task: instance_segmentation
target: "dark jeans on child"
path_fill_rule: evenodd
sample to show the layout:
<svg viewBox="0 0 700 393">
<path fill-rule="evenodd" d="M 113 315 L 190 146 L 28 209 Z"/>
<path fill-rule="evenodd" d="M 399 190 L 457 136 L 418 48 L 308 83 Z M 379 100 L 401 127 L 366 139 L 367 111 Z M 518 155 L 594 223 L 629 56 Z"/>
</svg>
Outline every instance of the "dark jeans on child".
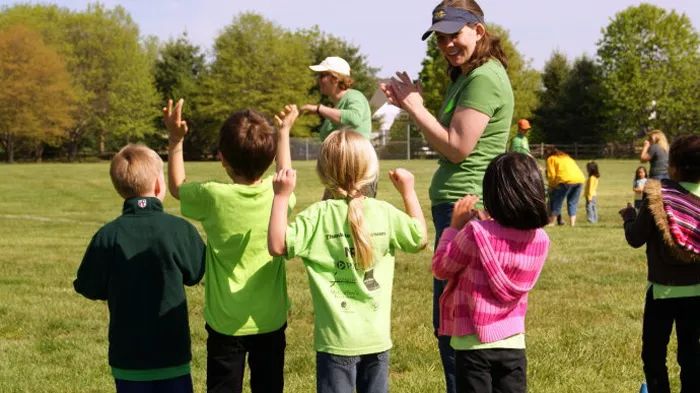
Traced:
<svg viewBox="0 0 700 393">
<path fill-rule="evenodd" d="M 115 379 L 116 389 L 116 393 L 193 393 L 193 386 L 191 376 L 192 375 L 188 374 L 183 376 L 163 380 L 149 381 L 131 381 Z"/>
<path fill-rule="evenodd" d="M 456 371 L 457 376 L 456 385 L 457 391 L 461 393 L 523 393 L 527 392 L 526 371 L 526 355 L 524 349 L 482 349 L 480 350 L 462 350 L 456 351 Z"/>
<path fill-rule="evenodd" d="M 670 393 L 668 373 L 666 364 L 668 344 L 674 322 L 675 322 L 678 345 L 677 359 L 680 369 L 681 393 L 700 393 L 700 297 L 694 297 L 659 299 L 653 299 L 653 287 L 647 291 L 643 319 L 642 348 L 642 357 L 647 385 L 649 393 Z"/>
<path fill-rule="evenodd" d="M 456 393 L 455 358 L 455 351 L 450 345 L 450 336 L 441 336 L 437 334 L 439 323 L 439 299 L 447 283 L 446 280 L 441 280 L 433 279 L 433 321 L 434 333 L 438 340 L 438 347 L 443 367 L 444 375 L 446 383 L 446 393 Z M 437 248 L 438 243 L 444 229 L 450 226 L 454 204 L 448 203 L 431 206 L 432 216 L 436 234 L 435 241 L 435 248 Z"/>
<path fill-rule="evenodd" d="M 246 356 L 250 371 L 251 393 L 283 393 L 284 382 L 283 375 L 286 340 L 285 334 L 286 324 L 279 330 L 267 333 L 243 336 L 231 336 L 218 333 L 207 324 L 205 327 L 208 333 L 207 344 L 207 392 L 212 393 L 242 393 Z"/>
<path fill-rule="evenodd" d="M 352 356 L 341 356 L 317 351 L 316 359 L 317 375 L 317 393 L 352 393 L 356 391 L 360 393 L 388 393 L 389 350 L 380 353 Z"/>
</svg>

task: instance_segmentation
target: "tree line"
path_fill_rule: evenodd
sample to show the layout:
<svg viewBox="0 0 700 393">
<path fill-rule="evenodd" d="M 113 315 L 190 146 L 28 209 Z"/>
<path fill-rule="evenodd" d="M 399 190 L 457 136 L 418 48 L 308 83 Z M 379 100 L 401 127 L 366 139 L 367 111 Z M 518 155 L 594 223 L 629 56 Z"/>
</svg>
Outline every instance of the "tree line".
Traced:
<svg viewBox="0 0 700 393">
<path fill-rule="evenodd" d="M 0 152 L 8 163 L 18 158 L 40 160 L 44 157 L 74 159 L 82 155 L 97 155 L 115 150 L 126 142 L 142 141 L 157 149 L 168 143 L 161 124 L 159 106 L 169 98 L 186 97 L 187 119 L 193 134 L 186 140 L 185 153 L 188 160 L 214 157 L 218 127 L 233 109 L 254 108 L 269 116 L 287 103 L 321 102 L 322 98 L 308 66 L 333 55 L 345 58 L 351 65 L 356 88 L 370 98 L 377 88 L 377 73 L 359 47 L 315 27 L 290 31 L 253 12 L 237 14 L 215 39 L 210 53 L 191 43 L 186 34 L 161 42 L 155 37 L 143 37 L 131 17 L 122 7 L 108 8 L 98 4 L 88 5 L 85 10 L 73 11 L 53 5 L 22 5 L 0 7 Z M 541 73 L 533 69 L 502 27 L 489 24 L 489 29 L 499 36 L 509 59 L 508 72 L 516 99 L 514 119 L 529 118 L 534 123 L 533 142 L 599 143 L 614 140 L 629 140 L 648 128 L 661 128 L 670 135 L 697 131 L 700 119 L 699 35 L 685 15 L 644 4 L 619 12 L 602 32 L 596 59 L 581 57 L 571 61 L 561 53 L 554 52 Z M 432 39 L 428 45 L 420 76 L 427 107 L 437 111 L 448 82 L 445 62 Z M 294 136 L 310 136 L 320 122 L 315 116 L 301 117 Z"/>
</svg>

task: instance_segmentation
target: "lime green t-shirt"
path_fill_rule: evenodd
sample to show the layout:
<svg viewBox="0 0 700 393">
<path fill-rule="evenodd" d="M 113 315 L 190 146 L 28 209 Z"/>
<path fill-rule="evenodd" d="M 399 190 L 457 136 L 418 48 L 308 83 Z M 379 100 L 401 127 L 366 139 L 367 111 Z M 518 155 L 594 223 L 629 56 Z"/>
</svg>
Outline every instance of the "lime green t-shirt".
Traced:
<svg viewBox="0 0 700 393">
<path fill-rule="evenodd" d="M 335 106 L 335 109 L 339 109 L 341 113 L 340 119 L 340 123 L 335 123 L 327 119 L 324 120 L 319 130 L 321 142 L 332 132 L 342 128 L 347 127 L 363 135 L 365 138 L 370 139 L 372 127 L 371 120 L 371 110 L 368 102 L 364 95 L 359 91 L 352 89 L 348 89 Z"/>
<path fill-rule="evenodd" d="M 268 223 L 274 194 L 271 175 L 255 186 L 212 182 L 199 183 L 193 182 L 183 184 L 180 189 L 181 210 L 183 215 L 201 222 L 207 235 L 205 278 L 205 301 L 204 316 L 207 323 L 217 332 L 227 335 L 239 336 L 270 332 L 280 328 L 285 324 L 289 305 L 286 284 L 286 270 L 283 258 L 272 258 L 268 252 L 267 243 Z M 295 200 L 293 196 L 290 200 L 290 206 L 294 205 Z"/>
<path fill-rule="evenodd" d="M 443 105 L 437 117 L 442 126 L 449 127 L 456 108 L 472 108 L 489 116 L 490 120 L 473 150 L 466 159 L 456 165 L 442 156 L 438 161 L 439 167 L 433 176 L 429 191 L 432 205 L 454 202 L 468 194 L 482 196 L 482 181 L 487 166 L 496 155 L 505 152 L 514 106 L 514 100 L 511 86 L 505 68 L 496 60 L 491 60 L 465 75 L 461 75 L 449 86 Z"/>
<path fill-rule="evenodd" d="M 315 203 L 300 213 L 289 226 L 286 233 L 287 258 L 300 257 L 307 271 L 314 308 L 314 345 L 316 351 L 345 356 L 352 356 L 382 352 L 391 348 L 390 325 L 391 301 L 396 250 L 415 252 L 420 250 L 424 240 L 419 222 L 389 203 L 366 197 L 363 201 L 364 224 L 369 230 L 375 258 L 372 268 L 366 271 L 358 270 L 353 262 L 354 249 L 347 217 L 348 203 L 341 199 L 332 199 Z"/>
<path fill-rule="evenodd" d="M 500 340 L 488 343 L 483 343 L 479 340 L 478 335 L 453 336 L 450 340 L 450 346 L 456 350 L 471 350 L 494 349 L 525 349 L 525 333 L 520 333 Z"/>
<path fill-rule="evenodd" d="M 512 152 L 518 152 L 524 154 L 530 154 L 529 144 L 526 135 L 518 134 L 511 139 L 510 150 Z"/>
</svg>

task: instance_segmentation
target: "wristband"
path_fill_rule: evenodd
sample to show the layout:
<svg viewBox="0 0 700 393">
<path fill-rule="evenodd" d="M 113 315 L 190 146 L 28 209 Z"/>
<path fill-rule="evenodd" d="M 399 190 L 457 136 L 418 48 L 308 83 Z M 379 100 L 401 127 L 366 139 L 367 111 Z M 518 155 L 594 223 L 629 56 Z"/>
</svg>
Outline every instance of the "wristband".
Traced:
<svg viewBox="0 0 700 393">
<path fill-rule="evenodd" d="M 320 115 L 320 107 L 321 105 L 320 102 L 317 106 L 316 113 L 318 115 Z"/>
</svg>

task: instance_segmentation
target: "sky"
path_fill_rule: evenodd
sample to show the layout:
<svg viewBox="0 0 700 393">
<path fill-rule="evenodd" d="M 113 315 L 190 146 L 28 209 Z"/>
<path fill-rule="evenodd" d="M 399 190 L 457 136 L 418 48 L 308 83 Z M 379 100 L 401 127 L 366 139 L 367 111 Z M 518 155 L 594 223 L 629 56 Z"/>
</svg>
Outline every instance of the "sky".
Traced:
<svg viewBox="0 0 700 393">
<path fill-rule="evenodd" d="M 379 68 L 379 77 L 389 77 L 396 71 L 406 71 L 415 78 L 420 70 L 426 47 L 420 36 L 430 25 L 432 8 L 439 2 L 435 0 L 295 0 L 101 0 L 108 7 L 120 5 L 126 9 L 140 28 L 143 35 L 154 35 L 163 40 L 177 37 L 185 30 L 191 41 L 206 51 L 210 51 L 215 38 L 240 12 L 253 11 L 283 27 L 292 30 L 318 25 L 321 31 L 335 35 L 359 47 L 371 66 Z M 630 6 L 641 4 L 638 0 L 477 0 L 484 11 L 487 23 L 495 23 L 507 29 L 518 50 L 536 69 L 541 70 L 553 51 L 559 50 L 572 59 L 585 54 L 595 56 L 596 43 L 601 37 L 601 31 L 617 13 Z M 646 2 L 669 10 L 673 9 L 688 16 L 696 30 L 700 30 L 700 0 L 647 0 Z M 53 3 L 76 10 L 85 9 L 87 1 L 67 0 L 55 0 Z M 14 1 L 0 0 L 0 5 L 11 5 Z"/>
</svg>

